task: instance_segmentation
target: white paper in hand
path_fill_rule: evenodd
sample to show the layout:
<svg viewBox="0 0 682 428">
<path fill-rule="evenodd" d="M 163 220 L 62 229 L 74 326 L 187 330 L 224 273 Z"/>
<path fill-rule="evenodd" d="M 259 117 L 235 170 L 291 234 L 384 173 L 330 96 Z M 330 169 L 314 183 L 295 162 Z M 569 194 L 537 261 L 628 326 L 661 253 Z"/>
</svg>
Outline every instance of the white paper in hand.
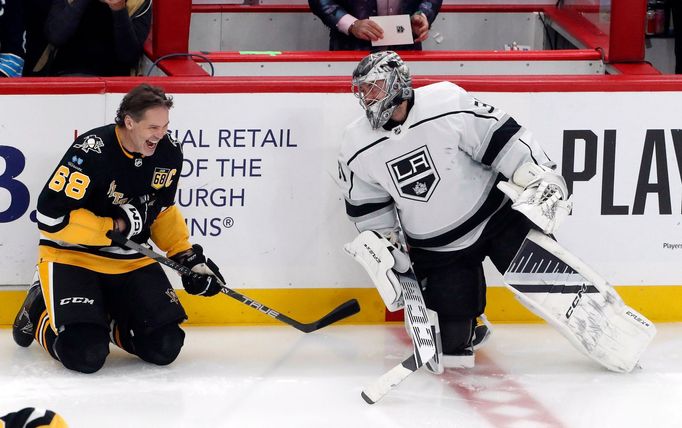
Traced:
<svg viewBox="0 0 682 428">
<path fill-rule="evenodd" d="M 369 19 L 377 23 L 383 30 L 384 34 L 383 38 L 372 42 L 372 46 L 403 45 L 408 45 L 414 43 L 409 15 L 406 14 L 402 15 L 376 16 L 369 17 Z"/>
</svg>

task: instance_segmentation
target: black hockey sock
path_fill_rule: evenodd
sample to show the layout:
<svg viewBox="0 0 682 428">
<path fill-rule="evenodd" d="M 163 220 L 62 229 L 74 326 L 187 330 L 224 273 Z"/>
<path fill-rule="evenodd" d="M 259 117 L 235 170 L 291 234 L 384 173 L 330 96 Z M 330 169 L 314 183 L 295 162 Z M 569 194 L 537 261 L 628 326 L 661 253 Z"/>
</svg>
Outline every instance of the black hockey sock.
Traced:
<svg viewBox="0 0 682 428">
<path fill-rule="evenodd" d="M 46 308 L 42 313 L 37 324 L 37 327 L 34 332 L 34 337 L 41 347 L 42 347 L 55 359 L 59 361 L 59 359 L 54 350 L 54 344 L 57 336 L 50 326 L 50 317 Z"/>
</svg>

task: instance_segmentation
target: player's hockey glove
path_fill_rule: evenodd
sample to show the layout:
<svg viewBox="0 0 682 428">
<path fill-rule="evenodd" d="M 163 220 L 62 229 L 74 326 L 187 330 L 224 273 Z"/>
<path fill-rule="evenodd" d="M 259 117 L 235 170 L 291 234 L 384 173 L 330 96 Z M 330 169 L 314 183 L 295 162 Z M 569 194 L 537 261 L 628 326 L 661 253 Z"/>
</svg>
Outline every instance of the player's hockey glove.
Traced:
<svg viewBox="0 0 682 428">
<path fill-rule="evenodd" d="M 203 249 L 200 245 L 194 244 L 191 249 L 185 252 L 175 255 L 171 259 L 185 266 L 200 275 L 192 277 L 185 275 L 182 276 L 182 282 L 185 289 L 189 294 L 205 296 L 212 296 L 220 292 L 221 286 L 218 282 L 218 278 L 223 285 L 225 281 L 218 268 L 212 260 L 206 258 L 203 254 Z"/>
<path fill-rule="evenodd" d="M 411 267 L 409 256 L 398 249 L 386 238 L 376 231 L 363 231 L 353 241 L 344 245 L 344 251 L 355 259 L 366 271 L 379 292 L 389 311 L 394 312 L 404 307 L 403 290 L 400 282 L 399 275 L 408 271 Z"/>
<path fill-rule="evenodd" d="M 125 228 L 117 231 L 129 239 L 136 235 L 140 234 L 145 228 L 149 220 L 150 206 L 155 200 L 148 195 L 143 196 L 131 199 L 128 203 L 117 206 L 117 217 L 121 219 L 125 222 Z"/>
<path fill-rule="evenodd" d="M 531 163 L 524 163 L 514 173 L 511 180 L 507 182 L 499 182 L 496 186 L 512 200 L 512 208 L 524 214 L 546 234 L 553 234 L 571 211 L 572 204 L 569 200 L 568 190 L 564 178 L 549 168 Z"/>
</svg>

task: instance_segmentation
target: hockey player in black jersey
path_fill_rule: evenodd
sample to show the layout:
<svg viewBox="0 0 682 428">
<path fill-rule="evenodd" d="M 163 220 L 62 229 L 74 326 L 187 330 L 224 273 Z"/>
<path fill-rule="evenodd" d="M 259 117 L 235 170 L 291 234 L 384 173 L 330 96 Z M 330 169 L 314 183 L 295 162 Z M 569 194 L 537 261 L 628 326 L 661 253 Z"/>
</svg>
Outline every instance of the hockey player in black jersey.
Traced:
<svg viewBox="0 0 682 428">
<path fill-rule="evenodd" d="M 68 428 L 68 425 L 62 417 L 51 410 L 40 409 L 38 408 L 28 407 L 0 416 L 0 428 Z"/>
<path fill-rule="evenodd" d="M 113 230 L 138 243 L 145 243 L 150 239 L 171 258 L 201 274 L 198 278 L 183 277 L 183 286 L 189 294 L 211 296 L 219 292 L 220 286 L 210 276 L 222 277 L 215 266 L 204 257 L 201 246 L 189 244 L 189 233 L 182 216 L 174 201 L 183 159 L 181 146 L 168 135 L 169 111 L 173 104 L 172 98 L 160 88 L 142 84 L 126 94 L 118 109 L 115 123 L 88 131 L 76 139 L 49 178 L 38 199 L 37 217 L 40 236 L 37 272 L 26 299 L 15 320 L 13 331 L 15 341 L 21 346 L 29 346 L 34 339 L 53 357 L 70 369 L 90 374 L 101 368 L 109 352 L 109 341 L 148 362 L 165 366 L 175 360 L 183 344 L 184 332 L 179 326 L 187 317 L 160 264 L 136 252 L 113 244 L 106 234 Z"/>
<path fill-rule="evenodd" d="M 385 51 L 367 55 L 354 70 L 352 80 L 353 91 L 366 114 L 345 127 L 338 164 L 338 182 L 344 195 L 347 214 L 360 232 L 373 231 L 388 238 L 377 244 L 376 237 L 363 232 L 345 249 L 367 269 L 389 310 L 399 310 L 404 304 L 400 275 L 411 267 L 420 283 L 426 308 L 436 312 L 442 339 L 443 367 L 473 368 L 476 321 L 486 307 L 486 284 L 482 262 L 488 257 L 523 303 L 537 314 L 548 320 L 578 348 L 610 369 L 630 371 L 653 334 L 651 328 L 630 343 L 625 328 L 639 329 L 631 324 L 615 291 L 602 280 L 585 294 L 574 284 L 558 284 L 549 293 L 550 282 L 537 281 L 532 273 L 515 289 L 515 278 L 506 275 L 522 245 L 535 233 L 555 244 L 550 237 L 569 213 L 571 205 L 565 180 L 554 170 L 555 166 L 531 134 L 504 111 L 481 102 L 453 83 L 441 82 L 413 89 L 408 67 L 395 52 Z M 580 315 L 574 315 L 571 303 L 598 290 L 599 301 L 584 297 Z M 541 304 L 529 302 L 528 290 Z M 563 263 L 561 258 L 547 252 L 554 262 Z M 532 290 L 528 284 L 544 284 Z M 616 349 L 627 358 L 622 362 Z"/>
</svg>

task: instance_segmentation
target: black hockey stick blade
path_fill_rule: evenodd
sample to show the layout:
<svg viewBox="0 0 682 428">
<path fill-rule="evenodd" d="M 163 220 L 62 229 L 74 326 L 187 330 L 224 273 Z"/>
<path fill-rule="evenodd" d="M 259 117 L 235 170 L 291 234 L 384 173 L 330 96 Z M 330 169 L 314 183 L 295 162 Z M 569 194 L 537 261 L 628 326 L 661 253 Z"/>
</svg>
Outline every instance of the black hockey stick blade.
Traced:
<svg viewBox="0 0 682 428">
<path fill-rule="evenodd" d="M 302 323 L 268 307 L 236 291 L 219 281 L 222 288 L 222 293 L 237 300 L 246 305 L 266 315 L 270 316 L 299 330 L 305 333 L 313 332 L 338 321 L 348 317 L 360 311 L 360 306 L 356 299 L 352 299 L 342 304 L 320 319 L 311 323 Z M 114 242 L 136 251 L 160 263 L 169 267 L 182 275 L 191 276 L 199 275 L 185 266 L 170 259 L 140 244 L 130 240 L 118 232 L 111 231 L 106 234 Z"/>
<path fill-rule="evenodd" d="M 306 324 L 302 324 L 296 328 L 306 333 L 318 330 L 329 325 L 355 314 L 361 310 L 358 302 L 355 298 L 345 302 L 317 321 Z"/>
</svg>

